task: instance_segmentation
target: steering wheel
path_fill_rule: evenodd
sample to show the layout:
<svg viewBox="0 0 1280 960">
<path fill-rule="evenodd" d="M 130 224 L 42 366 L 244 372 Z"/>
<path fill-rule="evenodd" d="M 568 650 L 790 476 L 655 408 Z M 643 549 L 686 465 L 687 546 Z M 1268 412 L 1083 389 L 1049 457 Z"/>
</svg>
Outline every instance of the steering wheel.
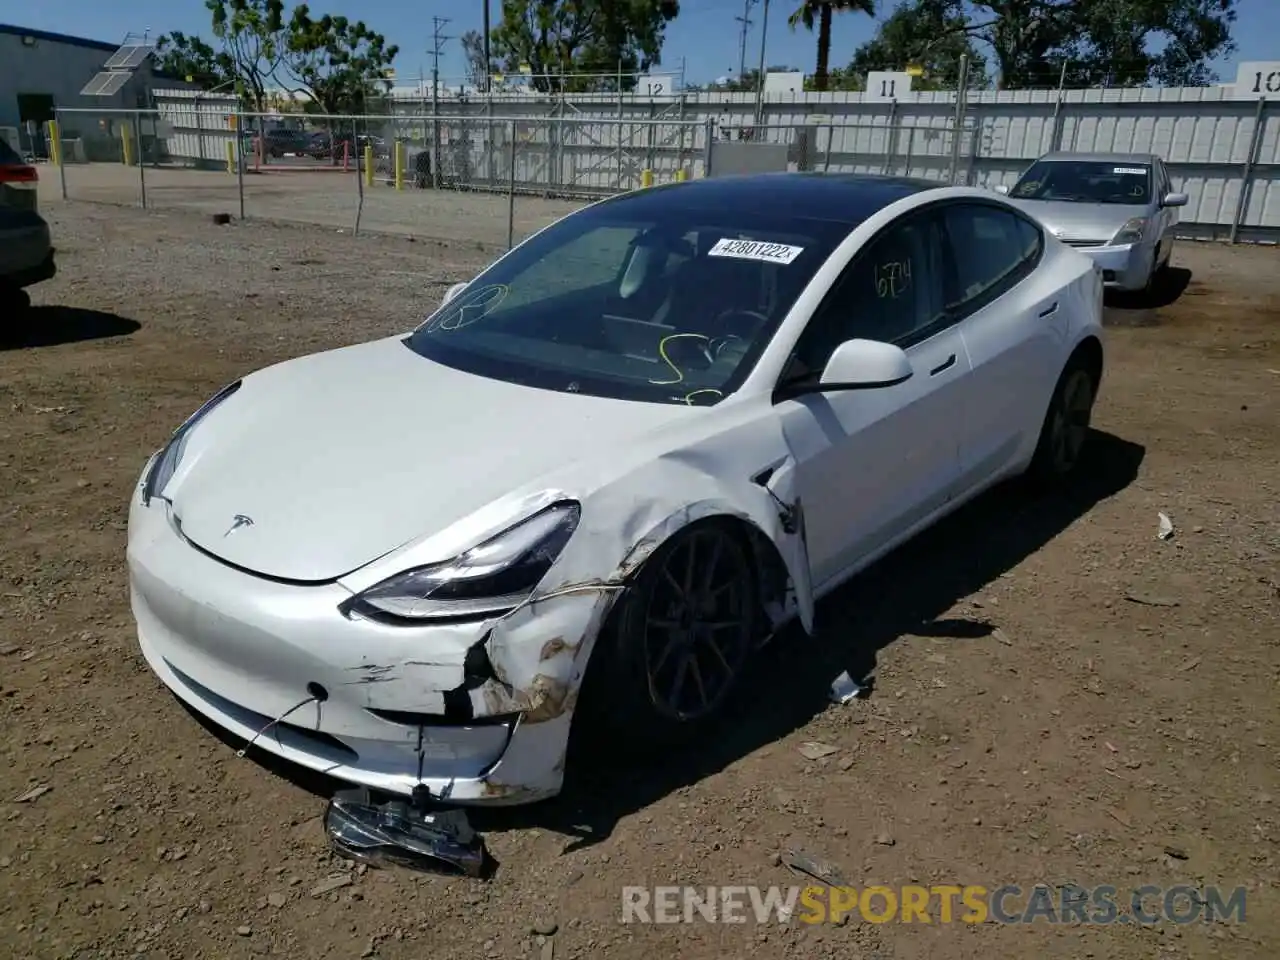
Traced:
<svg viewBox="0 0 1280 960">
<path fill-rule="evenodd" d="M 767 315 L 759 311 L 743 308 L 730 308 L 716 316 L 714 322 L 715 327 L 722 329 L 726 326 L 746 326 L 751 329 L 758 329 L 759 325 L 767 324 L 770 320 Z M 741 352 L 745 350 L 746 338 L 735 334 L 726 334 L 710 339 L 707 345 L 706 353 L 709 360 L 713 362 L 720 360 L 725 353 L 736 348 Z M 732 318 L 741 318 L 753 321 L 749 324 L 733 324 L 727 323 Z"/>
</svg>

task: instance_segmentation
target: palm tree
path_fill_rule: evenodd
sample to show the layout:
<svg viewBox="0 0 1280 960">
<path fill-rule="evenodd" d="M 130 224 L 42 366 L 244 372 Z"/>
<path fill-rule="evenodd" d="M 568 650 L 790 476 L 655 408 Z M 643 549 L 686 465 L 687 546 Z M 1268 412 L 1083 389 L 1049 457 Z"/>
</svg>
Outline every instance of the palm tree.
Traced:
<svg viewBox="0 0 1280 960">
<path fill-rule="evenodd" d="M 832 17 L 835 12 L 861 12 L 871 17 L 875 16 L 874 0 L 801 0 L 799 7 L 790 16 L 788 22 L 792 29 L 801 26 L 812 32 L 816 21 L 818 28 L 817 59 L 813 85 L 817 91 L 826 91 L 828 86 Z"/>
</svg>

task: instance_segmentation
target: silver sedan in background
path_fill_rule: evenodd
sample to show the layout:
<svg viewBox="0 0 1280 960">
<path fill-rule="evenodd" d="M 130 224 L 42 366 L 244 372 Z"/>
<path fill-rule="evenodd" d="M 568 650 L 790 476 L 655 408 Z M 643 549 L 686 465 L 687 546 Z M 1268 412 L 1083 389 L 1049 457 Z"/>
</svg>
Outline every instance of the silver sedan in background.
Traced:
<svg viewBox="0 0 1280 960">
<path fill-rule="evenodd" d="M 1090 256 L 1102 271 L 1105 286 L 1126 291 L 1150 290 L 1170 261 L 1173 240 L 1172 227 L 1178 222 L 1175 209 L 1188 203 L 1187 194 L 1174 192 L 1163 160 L 1153 154 L 1049 153 L 1035 162 L 1011 189 L 997 186 L 997 190 L 1047 227 L 1058 239 Z"/>
</svg>

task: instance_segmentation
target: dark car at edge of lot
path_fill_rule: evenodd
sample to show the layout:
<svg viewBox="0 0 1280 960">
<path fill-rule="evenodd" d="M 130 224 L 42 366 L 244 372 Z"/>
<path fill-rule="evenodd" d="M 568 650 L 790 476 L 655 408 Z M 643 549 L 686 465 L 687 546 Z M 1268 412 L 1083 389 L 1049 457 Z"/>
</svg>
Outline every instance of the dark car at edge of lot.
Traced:
<svg viewBox="0 0 1280 960">
<path fill-rule="evenodd" d="M 26 288 L 53 277 L 57 271 L 49 227 L 38 211 L 38 171 L 5 141 L 0 140 L 0 321 L 25 308 L 30 303 Z"/>
</svg>

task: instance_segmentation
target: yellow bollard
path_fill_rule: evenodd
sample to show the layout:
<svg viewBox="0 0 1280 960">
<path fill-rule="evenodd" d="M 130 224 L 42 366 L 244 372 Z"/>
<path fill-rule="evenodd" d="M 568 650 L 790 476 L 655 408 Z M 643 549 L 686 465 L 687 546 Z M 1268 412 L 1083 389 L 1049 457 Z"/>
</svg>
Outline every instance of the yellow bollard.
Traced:
<svg viewBox="0 0 1280 960">
<path fill-rule="evenodd" d="M 133 145 L 131 131 L 128 124 L 120 123 L 120 131 L 122 147 L 122 160 L 125 166 L 129 166 L 133 165 Z"/>
<path fill-rule="evenodd" d="M 227 173 L 235 174 L 235 147 L 233 142 L 228 140 L 225 145 Z"/>
<path fill-rule="evenodd" d="M 57 120 L 50 120 L 48 124 L 49 150 L 51 162 L 56 166 L 60 166 L 62 162 L 61 151 L 60 130 Z"/>
<path fill-rule="evenodd" d="M 396 140 L 394 148 L 394 181 L 396 190 L 403 190 L 404 175 L 406 155 L 405 144 L 401 140 Z"/>
<path fill-rule="evenodd" d="M 685 182 L 688 178 L 686 169 L 682 167 L 676 171 L 676 174 L 675 178 L 677 182 Z"/>
<path fill-rule="evenodd" d="M 641 170 L 641 188 L 645 188 L 652 187 L 654 182 L 654 175 L 652 170 L 648 169 Z"/>
<path fill-rule="evenodd" d="M 363 154 L 365 185 L 371 187 L 374 185 L 374 158 L 373 149 L 371 144 L 367 144 L 364 148 Z"/>
</svg>

